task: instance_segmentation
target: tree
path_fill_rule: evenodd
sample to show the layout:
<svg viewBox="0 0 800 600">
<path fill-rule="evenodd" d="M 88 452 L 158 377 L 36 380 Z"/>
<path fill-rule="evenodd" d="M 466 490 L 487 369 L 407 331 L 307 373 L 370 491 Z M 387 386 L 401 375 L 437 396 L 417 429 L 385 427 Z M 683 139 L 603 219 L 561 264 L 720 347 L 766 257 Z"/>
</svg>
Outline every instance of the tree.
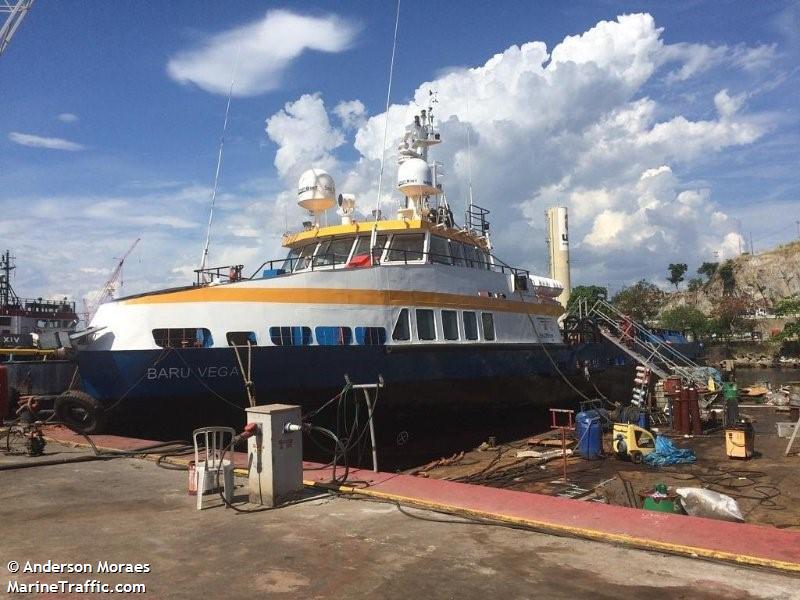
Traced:
<svg viewBox="0 0 800 600">
<path fill-rule="evenodd" d="M 589 308 L 595 304 L 597 300 L 607 300 L 608 294 L 607 288 L 595 285 L 580 285 L 572 288 L 567 306 L 567 311 L 571 311 L 582 300 L 586 300 Z"/>
<path fill-rule="evenodd" d="M 795 295 L 779 301 L 774 308 L 773 312 L 778 316 L 800 316 L 800 296 Z"/>
<path fill-rule="evenodd" d="M 688 265 L 684 263 L 671 263 L 668 268 L 670 274 L 667 280 L 674 285 L 677 291 L 680 282 L 684 281 L 684 276 L 688 269 Z"/>
<path fill-rule="evenodd" d="M 735 274 L 732 260 L 727 260 L 718 270 L 719 277 L 722 282 L 724 295 L 731 295 L 735 292 L 736 286 Z"/>
<path fill-rule="evenodd" d="M 753 302 L 748 296 L 741 295 L 728 295 L 720 298 L 713 310 L 713 315 L 716 319 L 720 330 L 726 334 L 733 332 L 741 332 L 747 330 L 749 324 L 746 318 L 747 313 L 753 308 Z"/>
<path fill-rule="evenodd" d="M 703 262 L 697 270 L 698 274 L 706 276 L 706 283 L 710 282 L 714 276 L 718 268 L 719 264 L 718 262 Z"/>
<path fill-rule="evenodd" d="M 704 282 L 701 278 L 691 278 L 688 282 L 688 290 L 692 292 L 696 292 L 700 291 L 703 286 Z"/>
<path fill-rule="evenodd" d="M 779 316 L 800 316 L 800 296 L 795 295 L 791 297 L 782 299 L 774 308 L 774 313 Z M 800 337 L 800 319 L 796 319 L 787 323 L 779 337 L 782 339 L 789 339 L 795 337 Z"/>
<path fill-rule="evenodd" d="M 706 315 L 696 308 L 688 306 L 679 306 L 665 311 L 660 316 L 659 323 L 662 328 L 691 332 L 696 338 L 705 333 L 708 322 Z"/>
<path fill-rule="evenodd" d="M 649 321 L 654 319 L 658 314 L 664 301 L 664 292 L 653 284 L 643 279 L 631 286 L 624 288 L 613 297 L 612 302 L 621 312 L 638 321 Z"/>
</svg>

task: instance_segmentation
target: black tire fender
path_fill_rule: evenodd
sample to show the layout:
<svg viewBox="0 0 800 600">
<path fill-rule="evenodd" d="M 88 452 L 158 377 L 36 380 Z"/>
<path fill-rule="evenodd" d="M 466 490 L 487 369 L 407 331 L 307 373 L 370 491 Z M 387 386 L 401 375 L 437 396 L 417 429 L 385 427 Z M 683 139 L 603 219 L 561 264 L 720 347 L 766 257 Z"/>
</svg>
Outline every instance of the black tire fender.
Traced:
<svg viewBox="0 0 800 600">
<path fill-rule="evenodd" d="M 101 432 L 105 423 L 106 412 L 101 403 L 85 392 L 78 390 L 68 390 L 60 395 L 55 401 L 55 414 L 57 419 L 72 430 L 78 433 L 87 435 Z"/>
</svg>

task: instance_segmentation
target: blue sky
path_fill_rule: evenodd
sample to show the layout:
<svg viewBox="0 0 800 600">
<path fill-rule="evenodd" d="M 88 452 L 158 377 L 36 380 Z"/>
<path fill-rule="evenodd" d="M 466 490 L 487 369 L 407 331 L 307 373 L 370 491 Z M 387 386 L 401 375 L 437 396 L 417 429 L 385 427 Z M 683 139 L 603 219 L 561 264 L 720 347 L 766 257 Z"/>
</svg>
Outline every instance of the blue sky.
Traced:
<svg viewBox="0 0 800 600">
<path fill-rule="evenodd" d="M 58 293 L 79 297 L 101 286 L 114 261 L 137 236 L 143 240 L 126 269 L 126 293 L 185 282 L 199 259 L 225 103 L 232 65 L 223 48 L 226 34 L 243 46 L 228 132 L 211 261 L 256 264 L 279 253 L 279 233 L 301 219 L 290 196 L 296 173 L 314 163 L 328 167 L 340 183 L 359 193 L 365 213 L 376 196 L 374 151 L 381 134 L 395 6 L 393 2 L 273 3 L 255 2 L 37 2 L 0 61 L 0 211 L 0 245 L 14 250 L 21 266 L 15 286 L 28 295 Z M 738 233 L 754 236 L 756 251 L 796 237 L 800 211 L 798 89 L 800 10 L 791 2 L 426 2 L 403 0 L 389 130 L 402 129 L 410 100 L 423 97 L 423 81 L 440 93 L 445 123 L 450 201 L 460 207 L 464 196 L 463 127 L 473 130 L 475 190 L 496 215 L 498 254 L 540 271 L 545 269 L 541 214 L 547 204 L 566 203 L 571 209 L 576 280 L 617 285 L 645 276 L 661 280 L 671 259 L 697 264 L 738 247 Z M 516 56 L 509 48 L 542 41 L 545 55 Z M 561 64 L 579 65 L 539 71 L 560 43 Z M 354 100 L 362 104 L 345 123 L 335 107 Z M 475 99 L 470 115 L 458 91 L 474 85 Z M 647 19 L 617 20 L 628 13 L 648 13 Z M 578 45 L 562 43 L 566 37 L 585 35 Z M 499 53 L 499 62 L 472 72 Z M 508 80 L 506 64 L 520 72 Z"/>
</svg>

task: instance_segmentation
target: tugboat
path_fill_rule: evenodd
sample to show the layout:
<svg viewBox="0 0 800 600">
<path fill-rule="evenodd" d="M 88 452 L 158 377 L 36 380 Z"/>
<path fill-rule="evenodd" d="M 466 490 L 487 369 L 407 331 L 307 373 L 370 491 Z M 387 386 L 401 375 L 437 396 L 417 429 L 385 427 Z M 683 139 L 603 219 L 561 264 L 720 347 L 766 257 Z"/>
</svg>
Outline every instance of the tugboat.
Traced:
<svg viewBox="0 0 800 600">
<path fill-rule="evenodd" d="M 375 211 L 368 218 L 356 218 L 357 199 L 352 194 L 337 194 L 332 176 L 312 167 L 298 179 L 298 204 L 312 216 L 301 229 L 283 236 L 287 257 L 264 262 L 251 276 L 244 276 L 242 265 L 200 269 L 194 285 L 124 297 L 101 305 L 87 330 L 76 333 L 82 387 L 98 406 L 145 424 L 176 415 L 186 423 L 218 423 L 222 415 L 241 424 L 248 401 L 294 403 L 312 411 L 342 388 L 346 375 L 355 383 L 384 381 L 376 414 L 385 422 L 382 433 L 391 440 L 409 439 L 404 422 L 438 414 L 454 426 L 467 411 L 482 416 L 497 411 L 513 422 L 509 406 L 524 404 L 540 408 L 575 396 L 562 379 L 576 373 L 576 350 L 563 342 L 557 321 L 564 309 L 555 299 L 562 291 L 561 283 L 508 265 L 493 255 L 487 209 L 470 204 L 462 226 L 456 223 L 438 174 L 440 163 L 429 160 L 429 148 L 441 142 L 431 106 L 414 117 L 398 150 L 397 189 L 404 199 L 390 219 Z M 338 205 L 341 223 L 325 226 L 320 223 L 323 214 Z"/>
</svg>

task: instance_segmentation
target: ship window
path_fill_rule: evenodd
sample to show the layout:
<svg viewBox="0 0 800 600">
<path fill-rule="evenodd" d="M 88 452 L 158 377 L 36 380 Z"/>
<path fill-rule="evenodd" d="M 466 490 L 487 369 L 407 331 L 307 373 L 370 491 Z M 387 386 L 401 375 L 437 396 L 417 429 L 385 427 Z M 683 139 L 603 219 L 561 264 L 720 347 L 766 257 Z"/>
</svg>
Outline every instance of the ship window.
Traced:
<svg viewBox="0 0 800 600">
<path fill-rule="evenodd" d="M 477 266 L 482 269 L 491 269 L 491 265 L 489 261 L 489 255 L 485 252 L 481 250 L 477 250 L 477 254 L 481 263 Z"/>
<path fill-rule="evenodd" d="M 389 247 L 386 261 L 398 261 L 403 262 L 420 260 L 423 256 L 424 238 L 424 234 L 412 234 L 408 235 L 393 235 Z"/>
<path fill-rule="evenodd" d="M 352 331 L 350 327 L 334 326 L 321 326 L 315 328 L 315 333 L 318 344 L 327 346 L 348 345 L 352 344 Z"/>
<path fill-rule="evenodd" d="M 269 332 L 272 343 L 279 346 L 303 346 L 312 344 L 312 338 L 311 329 L 308 327 L 293 326 L 291 327 L 270 327 Z"/>
<path fill-rule="evenodd" d="M 495 331 L 494 327 L 493 314 L 483 312 L 481 316 L 483 332 L 483 336 L 484 340 L 489 341 L 495 340 Z"/>
<path fill-rule="evenodd" d="M 353 237 L 335 239 L 322 243 L 317 251 L 315 259 L 315 266 L 319 266 L 340 265 L 346 263 L 352 247 L 354 239 Z"/>
<path fill-rule="evenodd" d="M 305 269 L 310 265 L 311 258 L 317 246 L 316 242 L 305 246 L 300 249 L 299 253 L 298 258 L 295 262 L 294 269 L 292 270 L 297 271 Z"/>
<path fill-rule="evenodd" d="M 445 340 L 459 340 L 458 321 L 458 316 L 456 311 L 448 310 L 443 310 L 442 315 L 443 335 Z"/>
<path fill-rule="evenodd" d="M 284 272 L 291 273 L 295 266 L 298 261 L 297 259 L 300 255 L 300 249 L 296 248 L 292 248 L 289 252 L 281 268 Z"/>
<path fill-rule="evenodd" d="M 355 261 L 357 257 L 369 257 L 371 236 L 358 236 L 352 256 L 351 261 Z M 376 235 L 375 254 L 376 259 L 379 260 L 387 241 L 388 235 Z"/>
<path fill-rule="evenodd" d="M 210 331 L 205 328 L 161 328 L 152 330 L 152 334 L 156 345 L 163 348 L 192 348 L 209 347 L 213 345 L 213 340 Z"/>
<path fill-rule="evenodd" d="M 410 332 L 409 309 L 403 308 L 400 312 L 392 334 L 392 339 L 399 341 L 406 341 L 410 340 Z"/>
<path fill-rule="evenodd" d="M 475 247 L 468 245 L 464 245 L 463 248 L 465 260 L 465 265 L 468 267 L 476 267 L 476 256 Z"/>
<path fill-rule="evenodd" d="M 419 340 L 436 340 L 436 333 L 434 315 L 434 311 L 429 309 L 416 309 L 417 333 Z"/>
<path fill-rule="evenodd" d="M 256 345 L 257 343 L 255 332 L 249 331 L 242 331 L 238 332 L 228 332 L 226 335 L 227 342 L 229 346 L 241 346 Z"/>
<path fill-rule="evenodd" d="M 464 257 L 464 249 L 462 243 L 451 239 L 450 244 L 450 251 L 453 258 L 453 264 L 461 267 L 465 266 Z"/>
<path fill-rule="evenodd" d="M 431 262 L 446 264 L 451 264 L 451 260 L 449 252 L 448 240 L 439 236 L 431 235 L 430 240 L 429 256 Z"/>
<path fill-rule="evenodd" d="M 355 332 L 356 341 L 360 345 L 384 345 L 386 341 L 386 330 L 382 327 L 356 327 Z"/>
<path fill-rule="evenodd" d="M 463 314 L 465 337 L 468 340 L 478 340 L 478 334 L 477 317 L 475 312 L 465 311 Z"/>
</svg>

